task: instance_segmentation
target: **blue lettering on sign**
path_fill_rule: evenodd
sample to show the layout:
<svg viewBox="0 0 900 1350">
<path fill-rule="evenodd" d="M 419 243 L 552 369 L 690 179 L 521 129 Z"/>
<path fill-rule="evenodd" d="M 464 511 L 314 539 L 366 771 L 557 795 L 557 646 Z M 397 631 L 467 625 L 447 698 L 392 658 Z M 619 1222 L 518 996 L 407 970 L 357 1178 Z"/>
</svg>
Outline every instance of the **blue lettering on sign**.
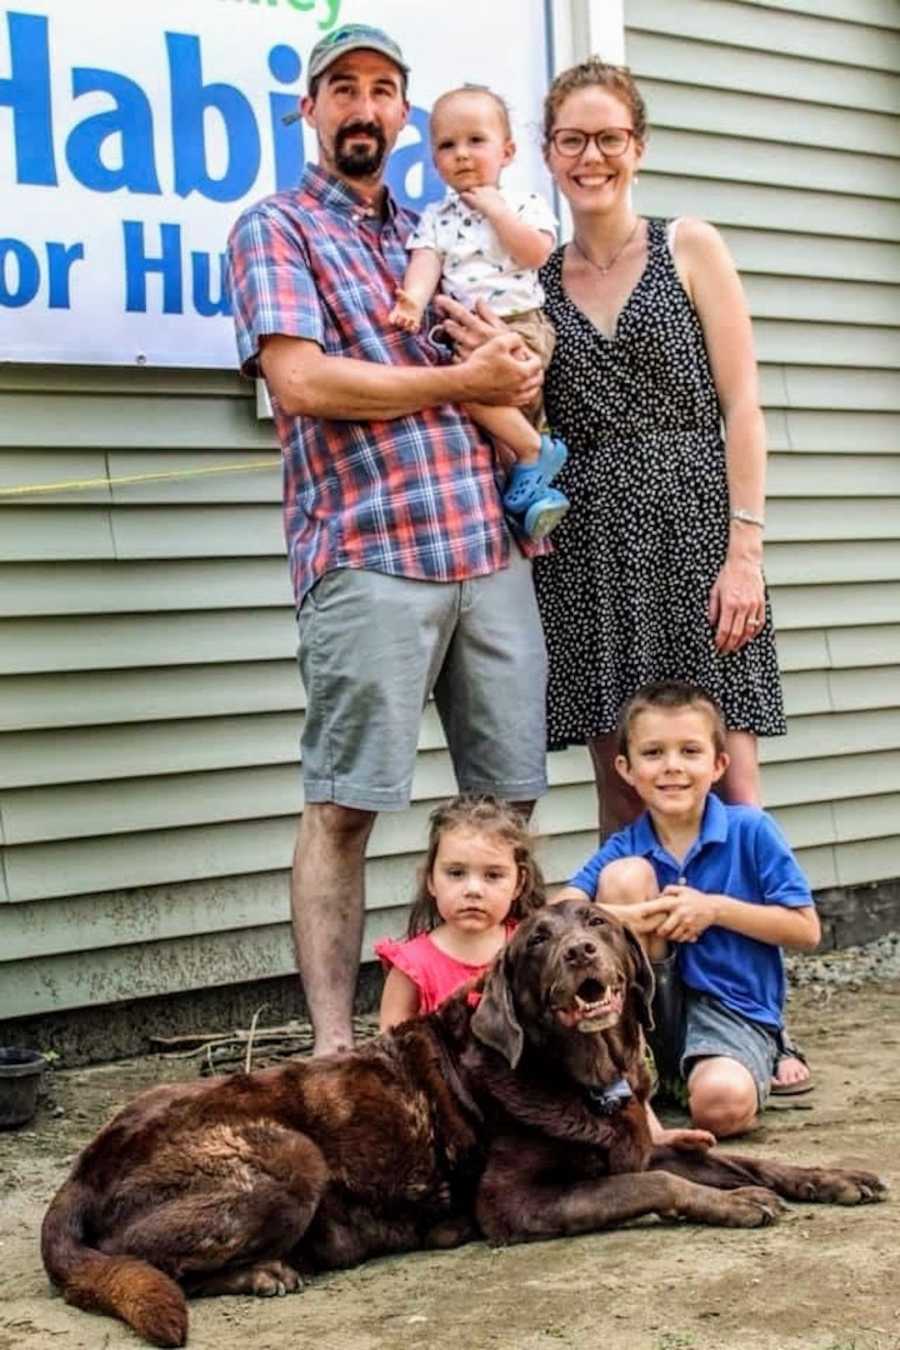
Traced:
<svg viewBox="0 0 900 1350">
<path fill-rule="evenodd" d="M 94 93 L 107 97 L 111 106 L 75 121 L 63 145 L 65 161 L 74 179 L 88 191 L 161 197 L 167 190 L 185 198 L 195 194 L 217 203 L 230 203 L 246 198 L 258 184 L 262 165 L 260 125 L 249 97 L 233 83 L 204 80 L 200 37 L 191 33 L 161 32 L 167 58 L 172 136 L 168 166 L 158 157 L 154 107 L 141 83 L 119 72 L 88 65 L 71 67 L 72 102 Z M 186 302 L 202 317 L 230 314 L 224 254 L 195 251 L 184 245 L 181 225 L 168 222 L 152 227 L 137 219 L 123 220 L 125 309 L 141 314 L 160 305 L 162 314 L 183 314 Z M 53 78 L 62 78 L 51 64 L 49 17 L 6 11 L 10 69 L 0 75 L 0 112 L 9 108 L 15 182 L 24 186 L 58 187 L 53 115 Z M 13 237 L 0 238 L 0 308 L 20 309 L 35 301 L 45 278 L 48 309 L 70 309 L 73 266 L 86 258 L 84 244 L 53 241 L 35 245 Z M 280 87 L 269 92 L 267 110 L 272 151 L 269 182 L 278 190 L 294 188 L 302 175 L 310 129 L 297 119 L 285 125 L 284 117 L 296 109 L 303 63 L 296 48 L 278 42 L 267 53 L 268 72 Z M 400 205 L 418 210 L 443 195 L 444 188 L 433 167 L 429 150 L 429 115 L 425 108 L 411 107 L 409 123 L 415 139 L 392 153 L 386 178 Z M 225 152 L 221 173 L 211 171 L 205 137 L 211 114 L 219 120 Z M 148 305 L 148 290 L 157 302 Z"/>
<path fill-rule="evenodd" d="M 22 241 L 10 237 L 0 239 L 0 305 L 10 308 L 20 308 L 30 303 L 36 295 L 40 284 L 40 268 L 35 252 Z"/>
<path fill-rule="evenodd" d="M 20 308 L 34 301 L 40 287 L 41 271 L 37 253 L 22 240 L 9 237 L 0 239 L 0 308 Z M 70 295 L 71 270 L 75 262 L 84 258 L 84 244 L 66 245 L 60 242 L 51 241 L 46 243 L 49 309 L 69 309 L 71 304 Z"/>
<path fill-rule="evenodd" d="M 174 146 L 175 191 L 184 198 L 196 190 L 211 200 L 222 202 L 240 199 L 250 191 L 258 174 L 260 162 L 260 138 L 252 107 L 247 97 L 235 87 L 224 83 L 203 85 L 199 38 L 166 32 L 171 82 L 171 103 Z M 215 108 L 223 120 L 228 148 L 228 166 L 222 179 L 214 179 L 207 173 L 204 133 L 204 113 L 207 108 Z"/>
<path fill-rule="evenodd" d="M 124 188 L 136 193 L 159 194 L 160 188 L 155 169 L 152 110 L 147 96 L 137 83 L 114 72 L 92 68 L 74 68 L 72 74 L 73 94 L 76 98 L 91 92 L 108 93 L 115 101 L 114 109 L 87 117 L 72 130 L 66 144 L 67 161 L 75 178 L 87 188 L 100 192 L 111 192 Z M 115 169 L 106 168 L 101 157 L 103 143 L 113 136 L 121 137 L 121 166 Z"/>
<path fill-rule="evenodd" d="M 49 52 L 46 17 L 8 12 L 7 21 L 11 59 L 11 76 L 0 79 L 0 107 L 6 106 L 12 109 L 17 182 L 25 184 L 55 186 L 57 182 L 53 144 Z"/>
</svg>

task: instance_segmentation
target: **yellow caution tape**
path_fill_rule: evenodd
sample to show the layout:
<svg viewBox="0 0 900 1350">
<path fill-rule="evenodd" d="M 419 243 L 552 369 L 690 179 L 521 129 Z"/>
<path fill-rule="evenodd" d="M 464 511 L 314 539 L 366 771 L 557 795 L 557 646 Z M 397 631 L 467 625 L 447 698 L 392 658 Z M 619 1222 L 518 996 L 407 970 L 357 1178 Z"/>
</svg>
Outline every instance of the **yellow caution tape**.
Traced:
<svg viewBox="0 0 900 1350">
<path fill-rule="evenodd" d="M 102 488 L 150 482 L 171 481 L 209 475 L 242 472 L 250 470 L 267 469 L 280 466 L 281 460 L 276 458 L 242 463 L 207 466 L 197 468 L 154 472 L 123 476 L 65 480 L 50 483 L 19 485 L 11 487 L 0 487 L 0 500 L 24 496 L 86 490 L 98 487 Z"/>
</svg>

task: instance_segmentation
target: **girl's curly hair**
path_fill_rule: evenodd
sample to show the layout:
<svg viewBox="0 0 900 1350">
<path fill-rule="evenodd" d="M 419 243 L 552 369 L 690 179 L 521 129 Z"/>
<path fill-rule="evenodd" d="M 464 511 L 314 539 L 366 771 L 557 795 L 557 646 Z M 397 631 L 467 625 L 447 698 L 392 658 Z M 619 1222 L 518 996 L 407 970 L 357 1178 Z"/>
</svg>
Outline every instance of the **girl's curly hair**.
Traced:
<svg viewBox="0 0 900 1350">
<path fill-rule="evenodd" d="M 441 922 L 435 901 L 428 888 L 428 880 L 434 867 L 441 838 L 445 831 L 462 828 L 498 838 L 510 846 L 523 879 L 521 889 L 510 910 L 510 917 L 519 922 L 546 903 L 546 891 L 543 877 L 533 852 L 533 839 L 522 816 L 512 805 L 489 794 L 462 794 L 434 809 L 430 815 L 428 847 L 425 860 L 419 873 L 417 891 L 411 907 L 407 936 L 411 938 L 432 930 Z"/>
</svg>

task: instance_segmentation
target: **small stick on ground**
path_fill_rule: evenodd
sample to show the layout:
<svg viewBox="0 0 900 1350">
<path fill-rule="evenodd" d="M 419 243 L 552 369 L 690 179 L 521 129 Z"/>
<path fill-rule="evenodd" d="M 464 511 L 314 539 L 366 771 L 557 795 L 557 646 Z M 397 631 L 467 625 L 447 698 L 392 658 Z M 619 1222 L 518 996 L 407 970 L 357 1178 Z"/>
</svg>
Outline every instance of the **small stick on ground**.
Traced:
<svg viewBox="0 0 900 1350">
<path fill-rule="evenodd" d="M 261 1014 L 265 1009 L 267 1005 L 261 1005 L 253 1015 L 249 1031 L 244 1068 L 244 1073 L 249 1074 L 251 1070 L 252 1055 L 254 1038 L 258 1020 Z"/>
</svg>

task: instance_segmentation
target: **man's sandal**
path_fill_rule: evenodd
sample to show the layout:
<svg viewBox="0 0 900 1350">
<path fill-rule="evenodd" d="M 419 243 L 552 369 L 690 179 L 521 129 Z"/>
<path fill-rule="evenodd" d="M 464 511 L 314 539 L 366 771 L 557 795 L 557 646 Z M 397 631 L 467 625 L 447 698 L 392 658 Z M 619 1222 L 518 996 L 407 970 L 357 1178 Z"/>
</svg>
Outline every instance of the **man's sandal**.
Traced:
<svg viewBox="0 0 900 1350">
<path fill-rule="evenodd" d="M 814 1086 L 812 1075 L 801 1081 L 788 1083 L 779 1083 L 776 1079 L 779 1064 L 787 1059 L 796 1059 L 808 1067 L 808 1061 L 806 1055 L 790 1037 L 786 1030 L 782 1030 L 778 1037 L 779 1047 L 775 1063 L 770 1091 L 770 1095 L 781 1097 L 802 1095 L 812 1090 Z"/>
</svg>

